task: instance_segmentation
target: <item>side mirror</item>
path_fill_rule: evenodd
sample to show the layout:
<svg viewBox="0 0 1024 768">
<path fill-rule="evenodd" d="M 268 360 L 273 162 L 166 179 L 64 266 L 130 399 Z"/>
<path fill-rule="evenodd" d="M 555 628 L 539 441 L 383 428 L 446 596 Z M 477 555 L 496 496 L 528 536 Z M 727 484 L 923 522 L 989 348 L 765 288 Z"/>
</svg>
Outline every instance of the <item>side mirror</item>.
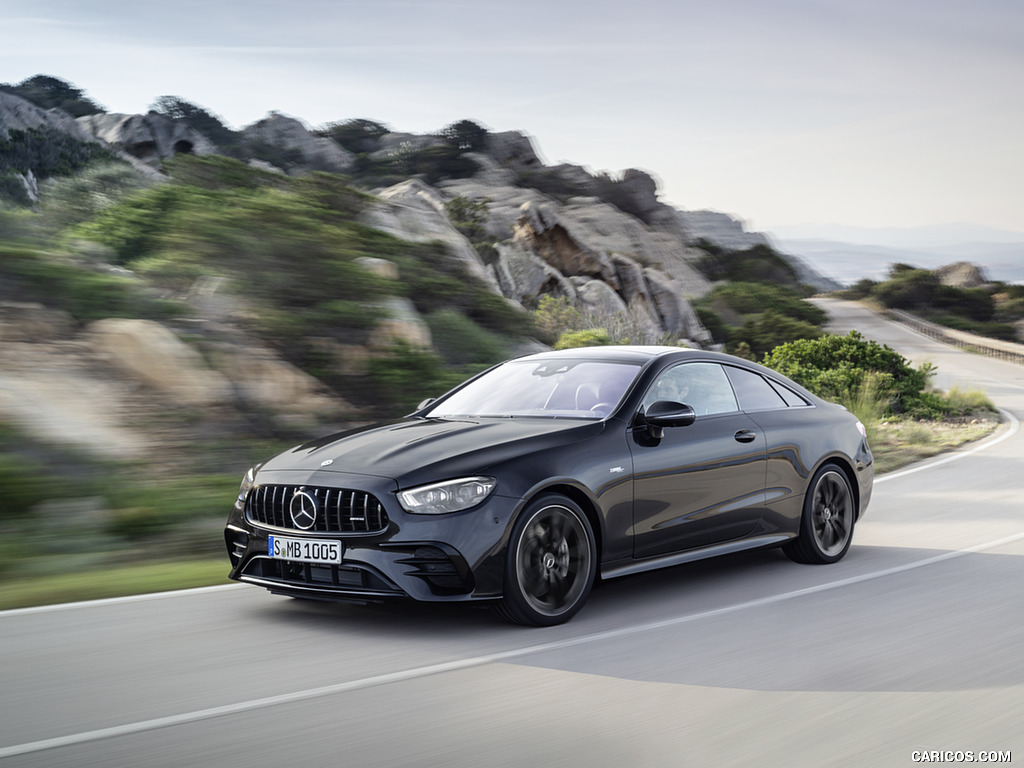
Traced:
<svg viewBox="0 0 1024 768">
<path fill-rule="evenodd" d="M 652 438 L 659 439 L 663 437 L 663 428 L 668 427 L 685 427 L 694 423 L 696 415 L 692 407 L 679 402 L 662 400 L 655 402 L 649 406 L 643 414 L 643 419 Z"/>
<path fill-rule="evenodd" d="M 420 411 L 424 409 L 436 401 L 437 398 L 428 398 L 423 400 L 418 404 L 416 408 L 416 412 Z"/>
</svg>

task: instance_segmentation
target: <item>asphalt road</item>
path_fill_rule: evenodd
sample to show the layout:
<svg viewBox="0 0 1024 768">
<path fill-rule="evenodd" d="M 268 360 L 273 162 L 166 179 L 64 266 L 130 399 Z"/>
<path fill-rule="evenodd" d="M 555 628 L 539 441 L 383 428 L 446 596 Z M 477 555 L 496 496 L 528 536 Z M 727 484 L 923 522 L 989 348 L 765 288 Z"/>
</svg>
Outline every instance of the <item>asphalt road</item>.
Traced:
<svg viewBox="0 0 1024 768">
<path fill-rule="evenodd" d="M 961 353 L 876 318 L 855 305 L 828 303 L 838 329 L 854 327 L 915 359 L 939 364 L 943 382 L 983 387 L 1010 417 L 996 437 L 966 451 L 881 478 L 848 557 L 834 566 L 799 566 L 776 551 L 743 554 L 609 582 L 595 591 L 584 611 L 565 627 L 528 629 L 500 625 L 487 611 L 451 606 L 354 606 L 297 602 L 242 585 L 124 600 L 0 613 L 0 766 L 29 766 L 910 766 L 925 758 L 1024 756 L 1024 437 L 1015 420 L 1024 417 L 1024 367 Z"/>
</svg>

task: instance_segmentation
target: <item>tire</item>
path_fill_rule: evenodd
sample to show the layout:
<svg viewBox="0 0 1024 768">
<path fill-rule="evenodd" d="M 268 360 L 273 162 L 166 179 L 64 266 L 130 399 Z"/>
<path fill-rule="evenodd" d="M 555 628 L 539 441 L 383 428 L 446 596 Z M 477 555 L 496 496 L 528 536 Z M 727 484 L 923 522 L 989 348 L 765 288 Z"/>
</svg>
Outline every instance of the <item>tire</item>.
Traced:
<svg viewBox="0 0 1024 768">
<path fill-rule="evenodd" d="M 536 626 L 552 626 L 566 622 L 582 608 L 589 595 L 595 580 L 597 558 L 594 533 L 587 517 L 579 506 L 566 497 L 550 494 L 538 498 L 527 507 L 516 523 L 507 548 L 504 596 L 495 609 L 500 617 L 512 623 Z"/>
<path fill-rule="evenodd" d="M 804 501 L 799 534 L 797 538 L 783 546 L 783 550 L 793 561 L 809 564 L 827 564 L 836 562 L 843 558 L 851 545 L 856 514 L 854 497 L 849 481 L 844 472 L 835 465 L 826 464 L 815 473 L 810 484 Z"/>
</svg>

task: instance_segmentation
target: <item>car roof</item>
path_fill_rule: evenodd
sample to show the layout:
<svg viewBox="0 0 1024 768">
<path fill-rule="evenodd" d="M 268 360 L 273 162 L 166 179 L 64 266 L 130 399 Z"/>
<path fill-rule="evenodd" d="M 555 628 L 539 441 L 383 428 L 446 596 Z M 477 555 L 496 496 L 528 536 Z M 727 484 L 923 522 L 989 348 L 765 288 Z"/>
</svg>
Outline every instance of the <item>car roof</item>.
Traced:
<svg viewBox="0 0 1024 768">
<path fill-rule="evenodd" d="M 518 358 L 518 361 L 573 360 L 588 360 L 639 364 L 643 365 L 655 358 L 670 355 L 677 355 L 681 358 L 692 357 L 710 357 L 729 360 L 731 356 L 695 349 L 673 346 L 610 345 L 600 346 L 582 347 L 538 353 Z"/>
</svg>

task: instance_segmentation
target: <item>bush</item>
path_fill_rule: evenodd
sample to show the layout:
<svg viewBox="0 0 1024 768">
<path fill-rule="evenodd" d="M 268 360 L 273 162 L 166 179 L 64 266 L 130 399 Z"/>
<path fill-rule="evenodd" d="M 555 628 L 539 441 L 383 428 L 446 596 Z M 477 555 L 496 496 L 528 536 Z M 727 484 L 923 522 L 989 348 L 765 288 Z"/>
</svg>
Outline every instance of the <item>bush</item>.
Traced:
<svg viewBox="0 0 1024 768">
<path fill-rule="evenodd" d="M 42 74 L 30 77 L 15 85 L 5 83 L 0 85 L 0 90 L 17 95 L 45 109 L 59 108 L 73 117 L 78 117 L 105 112 L 102 107 L 85 96 L 82 90 L 65 81 Z"/>
<path fill-rule="evenodd" d="M 767 245 L 757 245 L 741 251 L 726 250 L 704 240 L 700 240 L 697 245 L 708 254 L 697 260 L 695 267 L 712 281 L 728 280 L 736 282 L 759 283 L 769 283 L 794 287 L 800 285 L 800 281 L 795 270 L 784 257 Z"/>
<path fill-rule="evenodd" d="M 342 122 L 330 123 L 323 128 L 315 132 L 318 136 L 330 138 L 345 149 L 355 154 L 371 153 L 379 147 L 379 139 L 391 131 L 386 125 L 367 119 L 350 119 Z"/>
<path fill-rule="evenodd" d="M 815 339 L 823 333 L 817 325 L 790 317 L 773 310 L 768 310 L 749 320 L 740 328 L 728 333 L 727 351 L 735 353 L 741 345 L 745 345 L 745 350 L 756 359 L 766 354 L 782 344 L 802 339 Z"/>
<path fill-rule="evenodd" d="M 154 298 L 139 281 L 126 277 L 97 271 L 87 266 L 64 260 L 47 253 L 24 249 L 17 249 L 0 244 L 0 273 L 13 278 L 19 286 L 23 300 L 36 301 L 65 310 L 77 319 L 84 322 L 111 317 L 143 317 L 157 319 L 175 316 L 181 313 L 182 306 L 172 301 Z"/>
<path fill-rule="evenodd" d="M 821 397 L 842 402 L 853 402 L 867 385 L 873 388 L 887 401 L 886 412 L 890 414 L 906 414 L 933 417 L 944 410 L 937 396 L 924 392 L 935 369 L 927 363 L 916 369 L 904 358 L 889 347 L 863 338 L 858 332 L 852 331 L 845 336 L 825 335 L 816 339 L 800 340 L 781 345 L 765 356 L 764 364 L 791 378 Z"/>
<path fill-rule="evenodd" d="M 540 297 L 537 309 L 533 313 L 534 326 L 544 343 L 553 343 L 563 334 L 567 331 L 579 330 L 584 327 L 585 323 L 581 313 L 563 296 L 555 297 L 551 295 L 544 295 Z"/>
<path fill-rule="evenodd" d="M 442 310 L 428 315 L 424 318 L 431 331 L 433 345 L 450 365 L 461 366 L 469 364 L 490 366 L 502 360 L 509 354 L 506 345 L 500 338 L 484 329 L 460 313 L 450 310 Z"/>
<path fill-rule="evenodd" d="M 0 452 L 0 496 L 3 500 L 0 510 L 0 521 L 25 517 L 31 508 L 41 502 L 54 496 L 54 485 L 52 477 L 44 465 L 38 463 L 14 454 Z"/>
<path fill-rule="evenodd" d="M 54 179 L 46 183 L 41 191 L 41 198 L 39 209 L 40 217 L 48 228 L 55 231 L 85 222 L 128 195 L 152 185 L 152 181 L 129 164 L 118 161 L 106 163 L 96 163 L 72 176 Z"/>
<path fill-rule="evenodd" d="M 68 134 L 52 128 L 30 128 L 26 129 L 10 129 L 6 136 L 0 136 L 0 176 L 11 172 L 26 173 L 30 171 L 39 179 L 71 174 L 93 161 L 111 161 L 116 157 L 98 143 L 84 142 L 74 138 Z"/>
<path fill-rule="evenodd" d="M 717 287 L 706 297 L 699 302 L 700 306 L 714 308 L 719 305 L 724 305 L 737 314 L 745 316 L 758 315 L 767 310 L 772 310 L 781 315 L 820 327 L 827 321 L 828 317 L 824 310 L 803 300 L 802 292 L 790 287 L 748 282 L 735 282 Z"/>
<path fill-rule="evenodd" d="M 612 345 L 613 341 L 607 331 L 602 328 L 590 328 L 586 329 L 566 332 L 561 335 L 554 345 L 554 349 L 559 350 L 583 347 Z"/>
<path fill-rule="evenodd" d="M 398 342 L 385 356 L 371 359 L 368 364 L 374 411 L 378 416 L 392 417 L 399 413 L 411 413 L 424 398 L 440 396 L 472 374 L 478 372 L 482 367 L 453 370 L 446 368 L 439 357 L 434 352 L 414 348 L 403 342 Z"/>
</svg>

